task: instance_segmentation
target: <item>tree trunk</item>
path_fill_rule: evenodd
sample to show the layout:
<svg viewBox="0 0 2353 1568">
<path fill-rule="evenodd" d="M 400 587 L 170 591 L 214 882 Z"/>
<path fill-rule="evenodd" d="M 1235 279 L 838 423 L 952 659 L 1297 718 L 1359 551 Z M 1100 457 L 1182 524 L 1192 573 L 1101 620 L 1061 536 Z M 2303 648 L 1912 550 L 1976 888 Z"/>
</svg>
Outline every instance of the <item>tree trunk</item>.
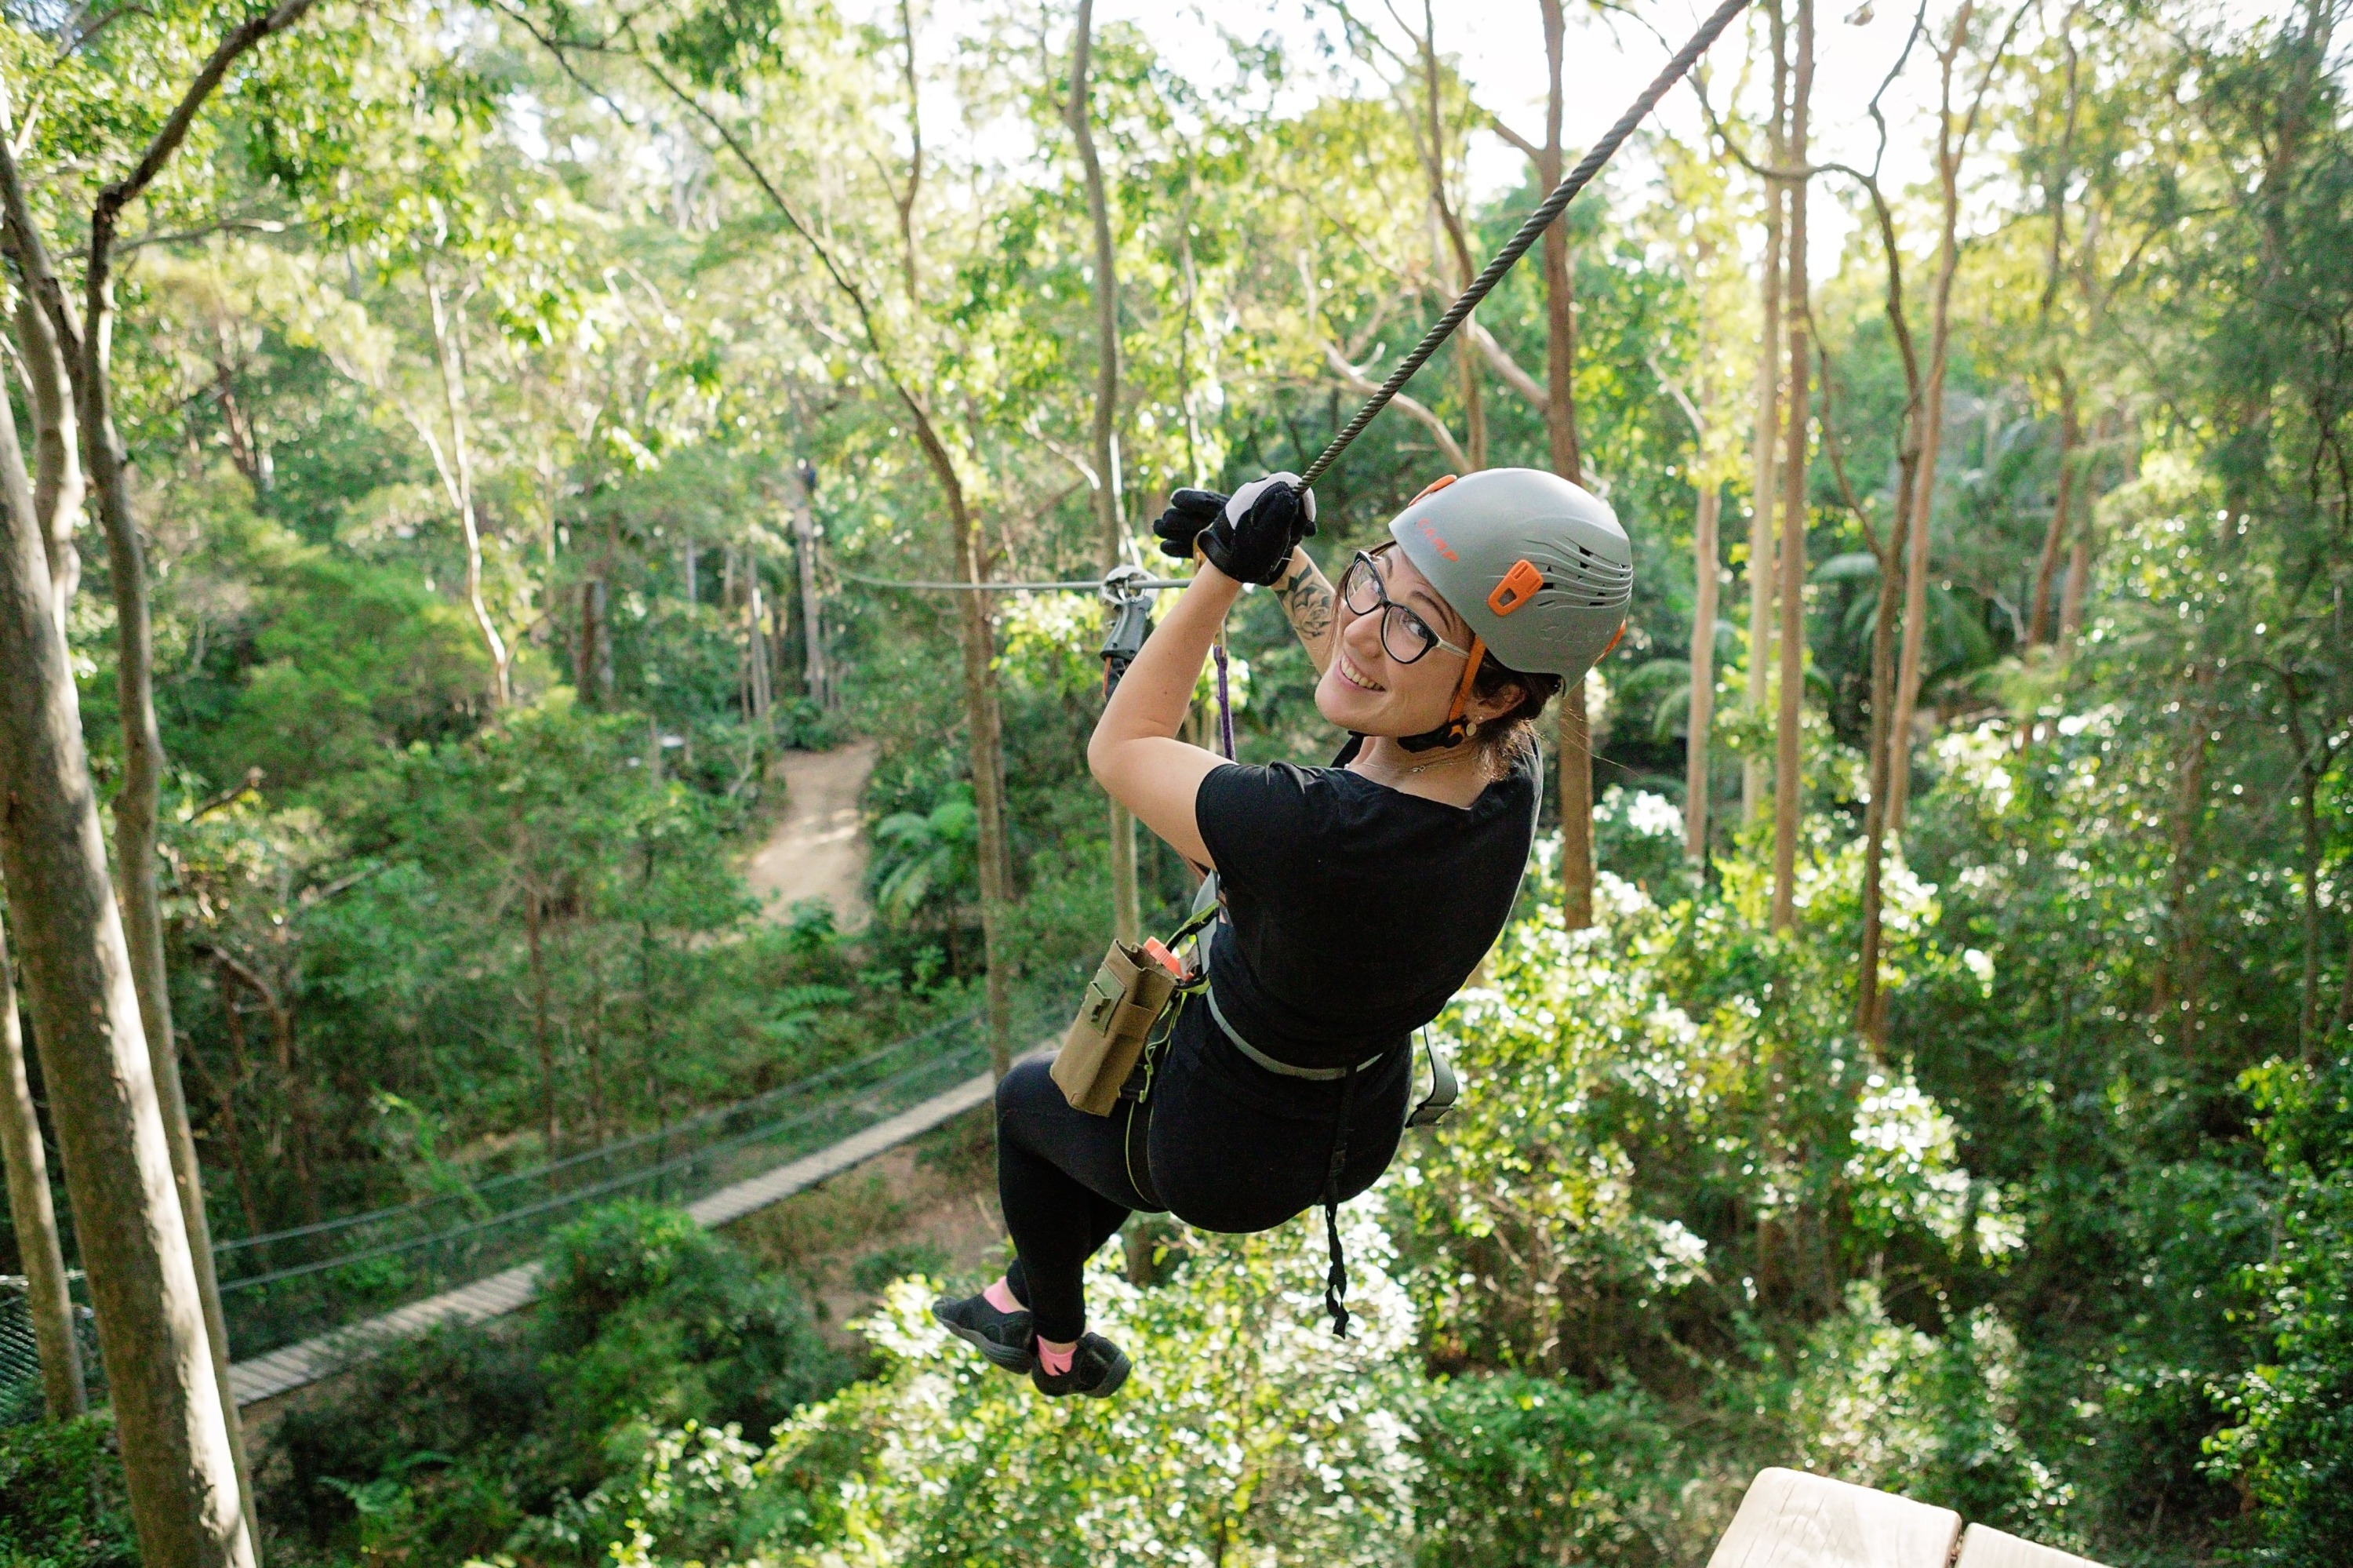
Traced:
<svg viewBox="0 0 2353 1568">
<path fill-rule="evenodd" d="M 502 709 L 512 704 L 511 652 L 488 608 L 483 590 L 483 555 L 472 482 L 467 396 L 459 344 L 454 341 L 451 323 L 439 288 L 428 265 L 425 277 L 434 348 L 451 434 L 451 462 L 445 479 L 461 525 L 465 558 L 467 603 L 492 666 L 494 703 Z"/>
<path fill-rule="evenodd" d="M 1893 696 L 1895 679 L 1895 626 L 1901 598 L 1913 491 L 1920 471 L 1921 373 L 1906 315 L 1902 252 L 1892 215 L 1875 181 L 1867 186 L 1878 225 L 1886 273 L 1883 310 L 1900 355 L 1907 396 L 1897 430 L 1897 455 L 1889 536 L 1883 550 L 1865 518 L 1861 519 L 1880 568 L 1872 639 L 1868 775 L 1856 1026 L 1878 1058 L 1885 1059 L 1886 1023 L 1880 961 L 1883 940 L 1883 888 L 1889 779 L 1894 741 Z M 1831 386 L 1825 355 L 1823 378 L 1826 424 Z"/>
<path fill-rule="evenodd" d="M 992 615 L 984 591 L 957 593 L 964 682 L 978 827 L 977 853 L 985 953 L 987 1029 L 992 1072 L 1000 1080 L 1012 1066 L 1008 955 L 1005 946 L 1010 885 L 1000 712 L 994 681 Z M 986 568 L 976 527 L 948 453 L 925 418 L 917 426 L 948 502 L 957 577 L 965 582 L 985 582 Z"/>
<path fill-rule="evenodd" d="M 33 525 L 19 459 L 0 523 L 0 858 L 76 1221 L 77 1240 L 88 1273 L 142 1560 L 176 1568 L 248 1568 L 257 1562 L 190 1246 L 121 919 L 107 884 L 105 850 L 81 736 L 77 694 L 57 624 L 44 544 Z M 21 189 L 9 192 L 12 212 L 22 214 Z"/>
<path fill-rule="evenodd" d="M 2168 870 L 2162 907 L 2164 927 L 2152 986 L 2151 1011 L 2161 1032 L 2186 1011 L 2186 1000 L 2193 993 L 2196 945 L 2190 923 L 2189 896 L 2198 871 L 2193 856 L 2206 809 L 2206 777 L 2215 714 L 2211 695 L 2215 674 L 2212 665 L 2201 662 L 2189 674 L 2193 694 L 2183 701 L 2186 750 L 2179 764 L 2178 786 L 2169 821 Z M 2183 1061 L 2188 1059 L 2189 1023 L 2182 1018 L 2181 1037 L 2175 1042 Z"/>
<path fill-rule="evenodd" d="M 2308 764 L 2304 768 L 2299 813 L 2303 855 L 2303 962 L 2300 986 L 2299 1036 L 2302 1059 L 2307 1069 L 2317 1065 L 2319 1036 L 2318 1029 L 2322 927 L 2320 885 L 2322 877 L 2322 839 L 2316 800 L 2328 770 L 2326 758 L 2317 768 Z"/>
<path fill-rule="evenodd" d="M 604 585 L 602 579 L 591 577 L 581 582 L 579 627 L 575 641 L 575 694 L 580 703 L 592 706 L 596 705 L 598 687 L 596 673 L 602 652 Z M 733 553 L 729 556 L 732 576 Z"/>
<path fill-rule="evenodd" d="M 1810 381 L 1809 292 L 1806 204 L 1810 182 L 1800 177 L 1789 192 L 1787 324 L 1789 346 L 1787 424 L 1779 551 L 1779 683 L 1777 721 L 1774 866 L 1770 927 L 1783 932 L 1794 924 L 1794 884 L 1803 793 L 1801 726 L 1805 645 L 1803 593 L 1806 567 L 1808 397 Z M 1792 82 L 1788 156 L 1800 168 L 1809 155 L 1809 116 L 1814 48 L 1812 0 L 1798 0 L 1796 57 Z"/>
<path fill-rule="evenodd" d="M 765 622 L 765 605 L 761 576 L 759 549 L 756 538 L 747 531 L 746 541 L 746 674 L 749 716 L 754 724 L 765 724 L 772 707 L 769 656 Z"/>
<path fill-rule="evenodd" d="M 1887 795 L 1894 743 L 1892 705 L 1895 655 L 1894 622 L 1900 600 L 1901 577 L 1897 565 L 1905 556 L 1908 522 L 1908 483 L 1915 469 L 1907 463 L 1900 468 L 1889 542 L 1882 556 L 1872 644 L 1869 779 L 1865 817 L 1865 853 L 1862 895 L 1862 932 L 1856 1018 L 1856 1028 L 1883 1060 L 1886 1038 L 1885 1007 L 1881 988 L 1881 960 L 1883 939 L 1884 845 L 1889 814 Z M 1891 306 L 1901 309 L 1891 293 Z"/>
<path fill-rule="evenodd" d="M 1774 547 L 1780 403 L 1779 366 L 1787 195 L 1780 182 L 1767 178 L 1765 251 L 1761 284 L 1761 325 L 1756 393 L 1755 460 L 1747 569 L 1749 601 L 1746 701 L 1750 725 L 1759 732 L 1769 704 L 1775 606 Z M 1786 164 L 1787 49 L 1782 12 L 1777 0 L 1769 12 L 1774 50 L 1773 85 L 1774 103 L 1769 127 L 1770 168 Z M 1752 745 L 1742 758 L 1743 822 L 1753 825 L 1763 818 L 1767 798 L 1766 758 Z"/>
<path fill-rule="evenodd" d="M 2296 755 L 2299 791 L 2297 812 L 2300 832 L 2302 897 L 2302 951 L 2298 1035 L 2301 1059 L 2307 1069 L 2317 1065 L 2318 1057 L 2323 932 L 2322 885 L 2324 841 L 2316 798 L 2335 766 L 2337 745 L 2326 728 L 2316 742 L 2307 732 L 2299 705 L 2299 683 L 2291 678 L 2283 683 L 2286 726 Z"/>
<path fill-rule="evenodd" d="M 283 1086 L 290 1126 L 289 1154 L 305 1224 L 317 1224 L 322 1216 L 315 1174 L 317 1144 L 316 1127 L 301 1070 L 291 1004 L 255 968 L 217 947 L 212 949 L 216 962 L 244 985 L 262 1006 L 270 1022 L 273 1054 Z M 231 1039 L 241 1042 L 241 1024 Z"/>
<path fill-rule="evenodd" d="M 224 1138 L 248 1236 L 264 1234 L 267 1229 L 245 1146 L 242 1124 L 235 1101 L 236 1093 L 249 1080 L 248 1057 L 243 1017 L 237 1008 L 231 971 L 216 957 L 216 988 L 230 1047 L 230 1075 L 227 1082 L 206 1079 L 220 1113 Z M 190 1060 L 204 1075 L 202 1058 L 192 1052 Z"/>
<path fill-rule="evenodd" d="M 1930 565 L 1935 493 L 1941 442 L 1950 331 L 1950 300 L 1957 265 L 1958 179 L 1962 149 L 1955 139 L 1951 91 L 1954 63 L 1968 24 L 1969 7 L 1966 3 L 1955 21 L 1950 48 L 1943 54 L 1937 160 L 1942 211 L 1921 440 L 1921 456 L 1913 488 L 1909 556 L 1906 562 L 1903 648 L 1893 717 L 1889 831 L 1901 834 L 1908 803 L 1912 729 L 1922 681 L 1927 577 Z"/>
<path fill-rule="evenodd" d="M 831 702 L 818 577 L 817 537 L 809 470 L 797 463 L 793 474 L 795 490 L 791 518 L 797 549 L 798 587 L 802 603 L 804 631 L 804 684 L 808 698 L 822 707 L 830 707 Z"/>
<path fill-rule="evenodd" d="M 2053 510 L 2038 558 L 2027 636 L 2028 649 L 2044 645 L 2052 641 L 2052 594 L 2063 544 L 2069 531 L 2076 486 L 2075 454 L 2082 440 L 2074 386 L 2063 366 L 2055 370 L 2060 388 L 2060 410 L 2058 463 Z"/>
<path fill-rule="evenodd" d="M 555 1062 L 550 1015 L 550 989 L 543 952 L 543 902 L 536 890 L 526 891 L 524 904 L 527 957 L 533 990 L 533 1033 L 540 1076 L 543 1147 L 547 1159 L 555 1159 L 560 1131 Z"/>
<path fill-rule="evenodd" d="M 2093 553 L 2092 523 L 2087 516 L 2075 531 L 2069 550 L 2055 643 L 2058 655 L 2063 661 L 2070 657 L 2082 625 L 2083 604 L 2092 564 Z"/>
<path fill-rule="evenodd" d="M 60 1422 L 85 1412 L 87 1396 L 49 1183 L 45 1147 L 26 1068 L 23 1035 L 4 929 L 0 927 L 0 1157 L 5 1157 L 9 1212 L 26 1279 L 27 1305 L 38 1356 L 47 1419 Z"/>
<path fill-rule="evenodd" d="M 1066 118 L 1074 138 L 1083 175 L 1093 244 L 1092 293 L 1097 334 L 1097 377 L 1092 425 L 1095 506 L 1106 572 L 1120 566 L 1124 536 L 1121 462 L 1117 429 L 1121 351 L 1116 255 L 1104 178 L 1091 128 L 1090 79 L 1092 0 L 1080 0 Z M 1114 931 L 1119 940 L 1132 943 L 1141 939 L 1136 831 L 1131 814 L 1115 800 L 1108 802 L 1111 874 Z"/>
<path fill-rule="evenodd" d="M 2084 605 L 2094 551 L 2095 523 L 2089 500 L 2078 503 L 2079 521 L 2073 528 L 2061 601 L 2056 643 L 2058 655 L 2063 661 L 2071 656 L 2073 644 L 2081 629 Z M 2094 461 L 2099 449 L 2114 440 L 2121 418 L 2112 408 L 2102 414 L 2095 429 Z"/>
<path fill-rule="evenodd" d="M 1704 867 L 1708 854 L 1711 734 L 1715 689 L 1714 648 L 1716 614 L 1721 486 L 1711 480 L 1698 493 L 1694 535 L 1695 602 L 1690 654 L 1691 681 L 1687 734 L 1685 829 L 1687 856 L 1694 865 Z"/>
<path fill-rule="evenodd" d="M 62 634 L 67 609 L 78 588 L 81 567 L 73 536 L 80 522 L 85 485 L 80 461 L 79 425 L 67 369 L 55 330 L 29 288 L 19 291 L 16 317 L 18 344 L 28 397 L 35 445 L 32 486 L 33 517 L 45 543 L 56 609 Z"/>
<path fill-rule="evenodd" d="M 1568 682 L 1561 694 L 1556 746 L 1562 834 L 1562 889 L 1565 928 L 1575 931 L 1592 925 L 1593 863 L 1590 732 L 1583 680 Z M 1547 327 L 1546 428 L 1550 465 L 1562 476 L 1581 485 L 1582 472 L 1573 385 L 1576 349 L 1573 280 L 1565 226 L 1558 220 L 1546 229 L 1542 241 Z M 1538 166 L 1538 184 L 1548 191 L 1563 178 L 1565 16 L 1562 0 L 1541 0 L 1548 71 L 1546 135 Z"/>
<path fill-rule="evenodd" d="M 117 696 L 123 746 L 122 780 L 112 805 L 121 920 L 149 1054 L 149 1076 L 156 1101 L 206 1334 L 215 1383 L 245 1512 L 245 1534 L 259 1553 L 241 1423 L 229 1382 L 227 1328 L 219 1299 L 201 1171 L 187 1116 L 170 1001 L 156 863 L 163 750 L 153 698 L 152 628 L 142 547 L 129 493 L 129 461 L 114 420 L 110 354 L 115 308 L 111 275 L 102 259 L 112 239 L 111 224 L 93 229 L 79 374 L 73 376 L 85 462 L 107 539 L 111 591 L 117 620 Z"/>
</svg>

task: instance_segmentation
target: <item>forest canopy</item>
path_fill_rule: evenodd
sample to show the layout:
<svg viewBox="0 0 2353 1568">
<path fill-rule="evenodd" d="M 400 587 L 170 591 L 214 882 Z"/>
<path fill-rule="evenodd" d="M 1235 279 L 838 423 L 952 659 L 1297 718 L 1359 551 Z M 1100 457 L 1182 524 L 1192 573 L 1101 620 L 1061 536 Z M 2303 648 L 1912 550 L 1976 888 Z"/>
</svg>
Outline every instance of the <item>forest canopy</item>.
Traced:
<svg viewBox="0 0 2353 1568">
<path fill-rule="evenodd" d="M 1315 489 L 1327 572 L 1443 473 L 1544 467 L 1603 497 L 1635 546 L 1625 636 L 1542 723 L 1548 789 L 1536 853 L 1504 938 L 1437 1027 L 1465 1069 L 1464 1106 L 1349 1209 L 1366 1331 L 1344 1346 L 1314 1332 L 1322 1221 L 1243 1240 L 1165 1228 L 1097 1261 L 1108 1313 L 1155 1374 L 1078 1418 L 965 1366 L 920 1311 L 943 1258 L 893 1251 L 860 1340 L 818 1334 L 805 1256 L 629 1206 L 514 1241 L 564 1283 L 514 1328 L 418 1342 L 347 1394 L 391 1414 L 361 1442 L 329 1413 L 205 1457 L 198 1374 L 458 1279 L 402 1254 L 276 1281 L 346 1219 L 429 1203 L 486 1222 L 496 1183 L 647 1138 L 965 1020 L 997 1071 L 1061 1023 L 1109 936 L 1168 929 L 1195 878 L 1089 779 L 1105 610 L 1087 589 L 938 591 L 893 585 L 1085 582 L 1143 565 L 1168 493 L 1302 470 L 1700 18 L 1688 5 L 1122 6 L 730 0 L 15 5 L 0 23 L 0 251 L 10 420 L 0 430 L 0 819 L 9 1179 L 0 1317 L 95 1308 L 83 1373 L 113 1411 L 72 1421 L 55 1339 L 1 1408 L 0 1498 L 88 1496 L 80 1523 L 0 1524 L 0 1560 L 159 1562 L 199 1471 L 281 1563 L 452 1562 L 1699 1562 L 1763 1464 L 1895 1489 L 2118 1568 L 2344 1563 L 2353 1533 L 2353 126 L 2346 0 L 1755 5 Z M 875 748 L 860 810 L 871 923 L 761 905 L 744 866 L 779 819 L 784 758 L 857 742 Z M 1228 686 L 1241 760 L 1326 764 L 1338 744 L 1274 594 L 1249 593 L 1231 617 Z M 160 1087 L 162 1139 L 112 1110 L 133 1078 Z M 1187 735 L 1213 745 L 1218 703 L 1205 672 Z"/>
</svg>

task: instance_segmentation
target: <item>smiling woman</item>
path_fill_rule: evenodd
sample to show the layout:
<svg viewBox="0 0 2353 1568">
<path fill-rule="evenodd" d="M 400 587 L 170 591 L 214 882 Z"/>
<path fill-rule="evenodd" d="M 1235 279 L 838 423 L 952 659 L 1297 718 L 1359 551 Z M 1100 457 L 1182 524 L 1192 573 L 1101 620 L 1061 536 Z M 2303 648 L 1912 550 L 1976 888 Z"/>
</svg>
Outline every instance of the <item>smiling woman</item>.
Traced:
<svg viewBox="0 0 2353 1568">
<path fill-rule="evenodd" d="M 1085 1326 L 1082 1266 L 1134 1211 L 1170 1211 L 1198 1228 L 1238 1234 L 1269 1229 L 1323 1202 L 1331 1258 L 1325 1302 L 1339 1332 L 1348 1324 L 1335 1206 L 1370 1185 L 1390 1163 L 1407 1117 L 1412 1032 L 1433 1019 L 1486 952 L 1508 915 L 1528 857 L 1542 789 L 1530 724 L 1566 678 L 1580 678 L 1622 626 L 1632 576 L 1627 538 L 1603 503 L 1556 475 L 1517 469 L 1435 483 L 1391 524 L 1392 541 L 1351 560 L 1337 596 L 1299 546 L 1314 526 L 1313 498 L 1287 473 L 1256 482 L 1231 497 L 1181 491 L 1155 528 L 1170 554 L 1200 552 L 1204 564 L 1106 705 L 1088 749 L 1094 777 L 1134 815 L 1219 882 L 1219 908 L 1194 1009 L 1179 1000 L 1134 1086 L 1105 1117 L 1074 1106 L 1041 1063 L 1008 1075 L 997 1093 L 1000 1198 L 1018 1258 L 983 1295 L 937 1304 L 940 1319 L 1002 1368 L 1027 1372 L 1046 1393 L 1111 1394 L 1129 1373 L 1125 1354 Z M 1350 736 L 1330 768 L 1242 767 L 1176 738 L 1205 655 L 1245 580 L 1275 587 L 1320 672 L 1316 707 Z"/>
</svg>

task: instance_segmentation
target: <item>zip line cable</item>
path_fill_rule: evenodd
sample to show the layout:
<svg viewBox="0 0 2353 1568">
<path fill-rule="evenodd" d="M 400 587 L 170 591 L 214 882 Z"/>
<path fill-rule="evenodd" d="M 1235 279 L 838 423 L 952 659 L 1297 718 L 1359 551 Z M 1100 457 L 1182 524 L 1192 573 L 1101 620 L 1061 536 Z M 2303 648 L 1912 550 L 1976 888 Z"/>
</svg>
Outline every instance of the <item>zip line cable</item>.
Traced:
<svg viewBox="0 0 2353 1568">
<path fill-rule="evenodd" d="M 1303 492 L 1322 476 L 1570 205 L 1657 104 L 1690 70 L 1751 0 L 1724 0 L 1618 121 L 1609 128 L 1421 339 L 1302 473 L 1299 487 Z M 880 578 L 835 567 L 842 578 L 876 587 L 924 591 L 1082 591 L 1103 589 L 1103 580 L 1036 582 L 914 581 Z M 1131 590 L 1148 591 L 1185 587 L 1185 580 L 1143 579 L 1129 582 Z"/>
<path fill-rule="evenodd" d="M 1300 489 L 1304 490 L 1322 475 L 1457 328 L 1577 196 L 1656 104 L 1691 69 L 1750 0 L 1725 0 L 1623 115 L 1594 144 L 1469 286 L 1301 475 Z"/>
<path fill-rule="evenodd" d="M 844 579 L 873 587 L 920 591 L 1099 591 L 1104 587 L 1104 578 L 1056 581 L 1017 581 L 986 580 L 979 582 L 946 580 L 911 580 L 881 577 L 851 571 L 833 562 L 832 572 Z M 1129 582 L 1128 587 L 1145 592 L 1185 588 L 1190 580 L 1145 577 Z"/>
</svg>

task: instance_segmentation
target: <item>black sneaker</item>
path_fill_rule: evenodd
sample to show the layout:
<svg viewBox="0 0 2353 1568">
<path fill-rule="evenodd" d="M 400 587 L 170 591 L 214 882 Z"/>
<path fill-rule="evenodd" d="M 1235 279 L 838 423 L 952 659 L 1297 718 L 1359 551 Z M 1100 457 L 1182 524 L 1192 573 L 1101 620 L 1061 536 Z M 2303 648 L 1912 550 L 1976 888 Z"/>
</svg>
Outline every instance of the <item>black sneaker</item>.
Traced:
<svg viewBox="0 0 2353 1568">
<path fill-rule="evenodd" d="M 992 1364 L 1018 1374 L 1031 1372 L 1036 1364 L 1031 1315 L 1027 1309 L 1006 1313 L 995 1308 L 983 1295 L 959 1299 L 942 1298 L 932 1308 L 933 1316 L 954 1334 L 976 1347 Z"/>
<path fill-rule="evenodd" d="M 1052 1398 L 1076 1393 L 1093 1398 L 1107 1398 L 1125 1383 L 1131 1370 L 1130 1359 L 1115 1344 L 1100 1335 L 1087 1331 L 1077 1344 L 1070 1371 L 1060 1374 L 1048 1373 L 1041 1362 L 1031 1369 L 1030 1377 L 1037 1390 Z"/>
</svg>

